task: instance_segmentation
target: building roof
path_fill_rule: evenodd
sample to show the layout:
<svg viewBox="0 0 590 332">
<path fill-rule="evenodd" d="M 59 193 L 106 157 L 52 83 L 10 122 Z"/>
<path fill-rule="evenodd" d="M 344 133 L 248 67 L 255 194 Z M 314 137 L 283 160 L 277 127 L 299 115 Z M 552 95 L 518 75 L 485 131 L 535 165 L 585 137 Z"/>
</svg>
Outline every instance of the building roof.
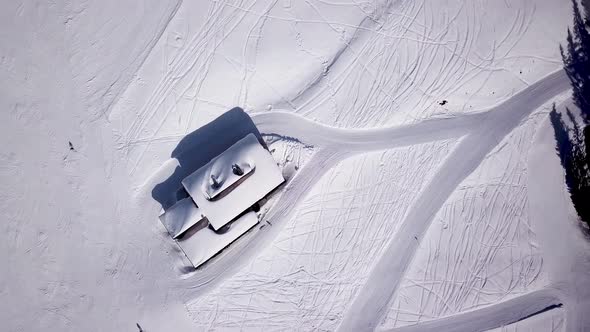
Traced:
<svg viewBox="0 0 590 332">
<path fill-rule="evenodd" d="M 258 218 L 255 212 L 248 212 L 232 222 L 228 225 L 228 229 L 218 233 L 209 227 L 204 222 L 203 227 L 196 226 L 192 228 L 181 238 L 177 241 L 183 251 L 194 267 L 197 268 L 222 250 L 258 223 Z"/>
<path fill-rule="evenodd" d="M 172 238 L 176 239 L 189 229 L 191 227 L 201 221 L 204 217 L 201 212 L 190 197 L 188 197 L 179 201 L 171 207 L 164 213 L 160 215 L 160 219 L 163 225 L 165 226 Z"/>
<path fill-rule="evenodd" d="M 217 231 L 261 199 L 282 183 L 284 179 L 279 168 L 269 152 L 262 147 L 255 135 L 249 134 L 226 150 L 220 155 L 184 179 L 182 184 L 200 209 L 201 213 L 206 216 L 213 228 Z M 241 171 L 237 172 L 231 168 L 236 165 Z"/>
</svg>

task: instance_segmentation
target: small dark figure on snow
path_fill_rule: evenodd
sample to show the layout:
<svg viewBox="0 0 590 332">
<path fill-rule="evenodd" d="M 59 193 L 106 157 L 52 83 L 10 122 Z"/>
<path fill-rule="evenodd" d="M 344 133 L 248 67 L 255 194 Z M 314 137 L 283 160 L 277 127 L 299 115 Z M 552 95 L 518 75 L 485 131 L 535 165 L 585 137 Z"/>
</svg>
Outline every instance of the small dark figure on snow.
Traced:
<svg viewBox="0 0 590 332">
<path fill-rule="evenodd" d="M 220 187 L 221 185 L 218 180 L 216 176 L 212 174 L 210 178 L 210 184 L 212 188 L 216 189 Z"/>
</svg>

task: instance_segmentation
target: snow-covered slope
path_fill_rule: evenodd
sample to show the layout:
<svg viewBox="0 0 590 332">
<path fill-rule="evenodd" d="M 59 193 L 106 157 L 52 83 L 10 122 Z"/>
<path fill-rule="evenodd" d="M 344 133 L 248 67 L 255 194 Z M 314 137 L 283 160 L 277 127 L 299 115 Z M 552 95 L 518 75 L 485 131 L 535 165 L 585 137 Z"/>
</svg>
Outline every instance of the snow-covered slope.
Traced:
<svg viewBox="0 0 590 332">
<path fill-rule="evenodd" d="M 369 1 L 281 0 L 117 1 L 76 1 L 2 3 L 0 30 L 1 115 L 0 128 L 1 237 L 0 318 L 6 331 L 134 331 L 138 322 L 146 331 L 238 330 L 499 330 L 574 331 L 590 328 L 588 298 L 589 250 L 568 199 L 546 116 L 550 104 L 567 105 L 569 82 L 561 69 L 558 47 L 571 20 L 569 2 L 519 0 Z M 173 175 L 182 160 L 172 154 L 182 138 L 236 105 L 250 114 L 288 182 L 268 201 L 261 212 L 265 220 L 200 269 L 194 270 L 158 220 L 161 206 L 152 196 L 152 189 Z M 219 132 L 217 137 L 231 137 L 236 132 Z M 183 158 L 200 150 L 194 146 Z"/>
</svg>

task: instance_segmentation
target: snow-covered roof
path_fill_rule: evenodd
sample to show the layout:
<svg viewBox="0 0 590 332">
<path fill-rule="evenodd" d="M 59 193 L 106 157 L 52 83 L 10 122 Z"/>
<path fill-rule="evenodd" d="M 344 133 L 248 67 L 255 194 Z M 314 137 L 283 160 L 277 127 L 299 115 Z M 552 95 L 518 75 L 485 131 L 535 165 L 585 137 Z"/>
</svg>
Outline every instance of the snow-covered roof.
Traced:
<svg viewBox="0 0 590 332">
<path fill-rule="evenodd" d="M 179 201 L 171 207 L 164 213 L 159 216 L 162 223 L 166 228 L 171 236 L 175 239 L 182 235 L 187 230 L 205 217 L 201 213 L 201 212 L 190 197 L 188 197 Z"/>
<path fill-rule="evenodd" d="M 206 226 L 200 229 L 192 229 L 183 237 L 177 241 L 183 251 L 194 267 L 197 268 L 233 242 L 252 227 L 258 223 L 258 218 L 255 212 L 248 212 L 232 222 L 226 231 L 218 233 Z"/>
<path fill-rule="evenodd" d="M 268 151 L 262 147 L 255 135 L 249 134 L 218 156 L 183 180 L 182 184 L 215 230 L 218 230 L 268 194 L 284 181 L 281 171 Z"/>
</svg>

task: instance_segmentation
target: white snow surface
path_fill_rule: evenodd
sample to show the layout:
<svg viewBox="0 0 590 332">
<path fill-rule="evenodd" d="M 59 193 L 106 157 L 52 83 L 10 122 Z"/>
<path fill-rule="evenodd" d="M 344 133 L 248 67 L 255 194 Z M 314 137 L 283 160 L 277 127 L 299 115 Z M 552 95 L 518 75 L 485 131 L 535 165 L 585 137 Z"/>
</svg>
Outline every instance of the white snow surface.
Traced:
<svg viewBox="0 0 590 332">
<path fill-rule="evenodd" d="M 553 101 L 560 108 L 571 106 L 569 82 L 562 70 L 558 47 L 572 18 L 569 1 L 411 0 L 339 1 L 312 0 L 76 1 L 4 1 L 0 13 L 0 104 L 2 108 L 0 123 L 1 238 L 0 317 L 3 331 L 137 331 L 136 322 L 146 331 L 244 330 L 439 331 L 581 331 L 590 329 L 590 244 L 568 198 L 547 115 Z M 186 142 L 187 135 L 237 105 L 249 113 L 287 180 L 260 209 L 261 222 L 197 270 L 157 218 L 163 206 L 151 196 L 153 189 L 185 168 L 175 149 Z M 199 156 L 207 147 L 200 145 L 182 156 Z M 216 136 L 231 138 L 234 132 L 216 132 Z"/>
</svg>

